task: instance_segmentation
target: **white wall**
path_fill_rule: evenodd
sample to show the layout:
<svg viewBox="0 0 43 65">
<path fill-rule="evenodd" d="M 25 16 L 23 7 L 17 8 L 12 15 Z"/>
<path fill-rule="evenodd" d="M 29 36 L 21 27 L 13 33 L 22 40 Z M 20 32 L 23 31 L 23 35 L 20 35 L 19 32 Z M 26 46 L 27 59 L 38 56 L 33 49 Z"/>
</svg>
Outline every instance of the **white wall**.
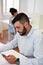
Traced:
<svg viewBox="0 0 43 65">
<path fill-rule="evenodd" d="M 28 16 L 31 17 L 32 21 L 31 25 L 32 23 L 32 26 L 39 28 L 42 32 L 43 28 L 43 0 L 19 0 L 20 2 L 19 6 L 20 12 L 24 12 L 27 13 Z M 2 10 L 1 1 L 3 0 L 0 0 L 0 21 L 1 23 L 2 15 Z M 1 29 L 1 25 L 0 23 L 0 27 Z"/>
<path fill-rule="evenodd" d="M 35 8 L 35 13 L 38 13 L 43 15 L 43 0 L 36 0 L 36 1 L 35 5 L 36 3 Z"/>
<path fill-rule="evenodd" d="M 2 15 L 2 0 L 0 0 L 0 31 L 1 33 L 3 29 L 8 29 L 8 24 L 4 23 L 3 24 Z"/>
<path fill-rule="evenodd" d="M 43 0 L 20 0 L 20 11 L 29 12 L 34 13 L 43 14 Z"/>
<path fill-rule="evenodd" d="M 2 18 L 2 9 L 1 4 L 1 0 L 0 1 L 0 21 Z"/>
<path fill-rule="evenodd" d="M 20 12 L 26 12 L 27 14 L 28 8 L 28 0 L 20 0 L 20 6 L 19 4 L 20 8 L 19 6 Z"/>
<path fill-rule="evenodd" d="M 43 0 L 20 0 L 20 11 L 26 12 L 27 13 L 30 18 L 31 16 L 32 22 L 32 24 L 31 22 L 32 26 L 33 26 L 37 28 L 39 28 L 43 33 Z"/>
<path fill-rule="evenodd" d="M 2 11 L 1 6 L 1 0 L 0 1 L 0 21 L 1 23 L 2 16 L 2 14 L 1 9 Z M 2 32 L 2 24 L 0 23 L 0 32 Z"/>
</svg>

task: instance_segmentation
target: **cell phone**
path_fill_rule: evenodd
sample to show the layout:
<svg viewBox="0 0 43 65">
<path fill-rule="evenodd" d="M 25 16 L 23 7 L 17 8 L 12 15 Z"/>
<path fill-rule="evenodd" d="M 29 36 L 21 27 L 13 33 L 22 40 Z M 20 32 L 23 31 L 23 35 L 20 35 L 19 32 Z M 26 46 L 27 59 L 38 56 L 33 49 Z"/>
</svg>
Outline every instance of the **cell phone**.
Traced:
<svg viewBox="0 0 43 65">
<path fill-rule="evenodd" d="M 4 54 L 1 55 L 4 57 L 6 57 L 6 55 Z"/>
</svg>

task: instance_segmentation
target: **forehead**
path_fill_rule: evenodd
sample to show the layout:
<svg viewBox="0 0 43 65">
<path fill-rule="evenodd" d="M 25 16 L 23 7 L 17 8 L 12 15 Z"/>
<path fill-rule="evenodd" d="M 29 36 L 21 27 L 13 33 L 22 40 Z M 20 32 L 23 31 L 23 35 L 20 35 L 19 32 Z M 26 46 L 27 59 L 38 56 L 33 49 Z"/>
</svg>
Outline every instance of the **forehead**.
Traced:
<svg viewBox="0 0 43 65">
<path fill-rule="evenodd" d="M 18 20 L 14 25 L 15 27 L 19 26 L 18 27 L 22 25 Z"/>
</svg>

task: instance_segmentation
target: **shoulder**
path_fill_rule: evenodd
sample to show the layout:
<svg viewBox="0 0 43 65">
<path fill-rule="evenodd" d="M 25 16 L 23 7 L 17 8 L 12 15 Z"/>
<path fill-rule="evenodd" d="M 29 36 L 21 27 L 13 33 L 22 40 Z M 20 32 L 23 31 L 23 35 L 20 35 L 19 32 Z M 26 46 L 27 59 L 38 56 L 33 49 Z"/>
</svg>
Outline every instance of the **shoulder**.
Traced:
<svg viewBox="0 0 43 65">
<path fill-rule="evenodd" d="M 10 24 L 14 18 L 14 17 L 11 16 L 9 19 Z"/>
<path fill-rule="evenodd" d="M 33 30 L 33 34 L 34 38 L 41 38 L 42 36 L 42 32 L 39 32 L 41 31 L 35 28 Z"/>
</svg>

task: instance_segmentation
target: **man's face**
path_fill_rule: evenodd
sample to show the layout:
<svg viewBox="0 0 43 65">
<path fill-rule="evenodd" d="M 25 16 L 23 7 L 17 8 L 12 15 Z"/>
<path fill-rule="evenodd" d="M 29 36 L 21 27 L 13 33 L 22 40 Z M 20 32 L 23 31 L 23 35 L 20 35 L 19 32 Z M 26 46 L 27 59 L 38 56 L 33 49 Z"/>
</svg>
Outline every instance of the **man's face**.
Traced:
<svg viewBox="0 0 43 65">
<path fill-rule="evenodd" d="M 23 24 L 21 24 L 18 20 L 14 25 L 14 27 L 16 31 L 17 32 L 22 36 L 26 34 L 27 30 Z"/>
</svg>

